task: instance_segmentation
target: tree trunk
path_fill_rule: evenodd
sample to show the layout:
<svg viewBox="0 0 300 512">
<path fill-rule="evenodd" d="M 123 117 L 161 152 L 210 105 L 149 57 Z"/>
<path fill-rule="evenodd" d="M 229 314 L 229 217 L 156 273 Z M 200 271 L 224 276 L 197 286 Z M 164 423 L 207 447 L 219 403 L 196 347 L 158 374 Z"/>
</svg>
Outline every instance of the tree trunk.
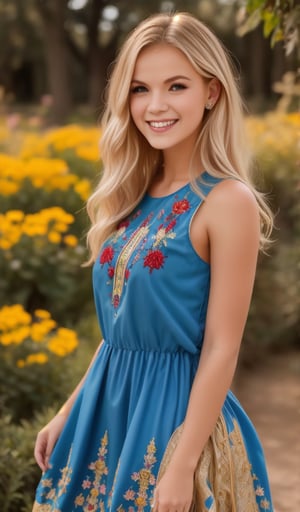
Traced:
<svg viewBox="0 0 300 512">
<path fill-rule="evenodd" d="M 47 7 L 44 2 L 38 2 L 39 10 L 42 18 L 45 35 L 46 57 L 48 80 L 49 91 L 53 98 L 53 122 L 57 124 L 63 124 L 70 113 L 72 104 L 68 60 L 68 55 L 64 25 L 66 17 L 66 0 L 51 0 L 51 7 Z"/>
<path fill-rule="evenodd" d="M 110 43 L 104 47 L 99 47 L 98 34 L 98 27 L 102 9 L 107 2 L 104 0 L 93 0 L 90 7 L 88 23 L 88 101 L 90 106 L 100 112 L 103 106 L 104 100 L 103 96 L 107 78 L 107 69 L 112 60 L 114 59 L 117 46 L 118 33 L 115 33 Z"/>
</svg>

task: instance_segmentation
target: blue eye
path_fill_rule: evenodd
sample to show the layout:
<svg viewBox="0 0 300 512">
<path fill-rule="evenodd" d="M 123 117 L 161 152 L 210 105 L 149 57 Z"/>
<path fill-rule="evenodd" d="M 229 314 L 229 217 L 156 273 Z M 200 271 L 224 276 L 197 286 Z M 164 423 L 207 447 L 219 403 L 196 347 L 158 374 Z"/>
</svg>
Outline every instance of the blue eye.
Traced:
<svg viewBox="0 0 300 512">
<path fill-rule="evenodd" d="M 138 93 L 142 93 L 147 92 L 147 88 L 145 86 L 139 85 L 137 86 L 136 86 L 131 89 L 131 93 L 135 94 Z"/>
<path fill-rule="evenodd" d="M 170 90 L 172 91 L 176 91 L 183 90 L 187 88 L 184 84 L 179 83 L 175 83 L 171 85 Z"/>
</svg>

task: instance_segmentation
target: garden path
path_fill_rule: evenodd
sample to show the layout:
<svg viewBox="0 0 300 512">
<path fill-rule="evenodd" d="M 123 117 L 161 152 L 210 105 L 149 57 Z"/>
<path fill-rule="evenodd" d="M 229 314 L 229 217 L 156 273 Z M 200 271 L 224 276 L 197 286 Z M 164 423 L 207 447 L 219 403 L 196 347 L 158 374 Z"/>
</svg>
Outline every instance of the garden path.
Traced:
<svg viewBox="0 0 300 512">
<path fill-rule="evenodd" d="M 293 351 L 286 354 L 279 354 L 273 355 L 255 368 L 248 369 L 237 375 L 234 388 L 236 394 L 254 423 L 263 444 L 267 462 L 274 504 L 275 512 L 300 512 L 300 352 Z"/>
</svg>

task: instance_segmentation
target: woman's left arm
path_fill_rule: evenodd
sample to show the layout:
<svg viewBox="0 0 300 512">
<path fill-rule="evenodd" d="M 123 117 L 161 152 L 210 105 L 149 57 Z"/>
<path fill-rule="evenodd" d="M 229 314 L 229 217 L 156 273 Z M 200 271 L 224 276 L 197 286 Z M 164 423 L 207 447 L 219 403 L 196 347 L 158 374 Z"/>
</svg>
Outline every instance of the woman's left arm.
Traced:
<svg viewBox="0 0 300 512">
<path fill-rule="evenodd" d="M 199 365 L 194 379 L 182 432 L 177 446 L 166 472 L 157 486 L 155 497 L 156 512 L 188 511 L 191 499 L 192 477 L 203 448 L 215 425 L 232 381 L 237 362 L 240 345 L 248 313 L 253 287 L 259 244 L 259 214 L 255 197 L 245 185 L 235 180 L 226 180 L 215 187 L 199 211 L 198 220 L 205 223 L 209 241 L 210 251 L 211 281 L 204 339 Z M 170 495 L 174 496 L 170 506 Z"/>
</svg>

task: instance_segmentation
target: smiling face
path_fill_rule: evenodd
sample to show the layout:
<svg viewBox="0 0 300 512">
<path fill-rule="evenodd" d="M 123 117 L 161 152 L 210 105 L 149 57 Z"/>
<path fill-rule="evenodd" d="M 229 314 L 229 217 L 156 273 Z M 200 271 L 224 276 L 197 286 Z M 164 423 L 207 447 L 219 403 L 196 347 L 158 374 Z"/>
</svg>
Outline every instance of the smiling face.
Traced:
<svg viewBox="0 0 300 512">
<path fill-rule="evenodd" d="M 130 109 L 133 121 L 138 129 L 144 136 L 151 146 L 164 152 L 176 149 L 180 151 L 192 151 L 199 132 L 206 104 L 210 103 L 214 104 L 219 94 L 219 82 L 215 79 L 204 79 L 198 74 L 184 54 L 178 49 L 166 44 L 155 44 L 142 50 L 137 59 L 131 85 L 130 102 Z"/>
</svg>

